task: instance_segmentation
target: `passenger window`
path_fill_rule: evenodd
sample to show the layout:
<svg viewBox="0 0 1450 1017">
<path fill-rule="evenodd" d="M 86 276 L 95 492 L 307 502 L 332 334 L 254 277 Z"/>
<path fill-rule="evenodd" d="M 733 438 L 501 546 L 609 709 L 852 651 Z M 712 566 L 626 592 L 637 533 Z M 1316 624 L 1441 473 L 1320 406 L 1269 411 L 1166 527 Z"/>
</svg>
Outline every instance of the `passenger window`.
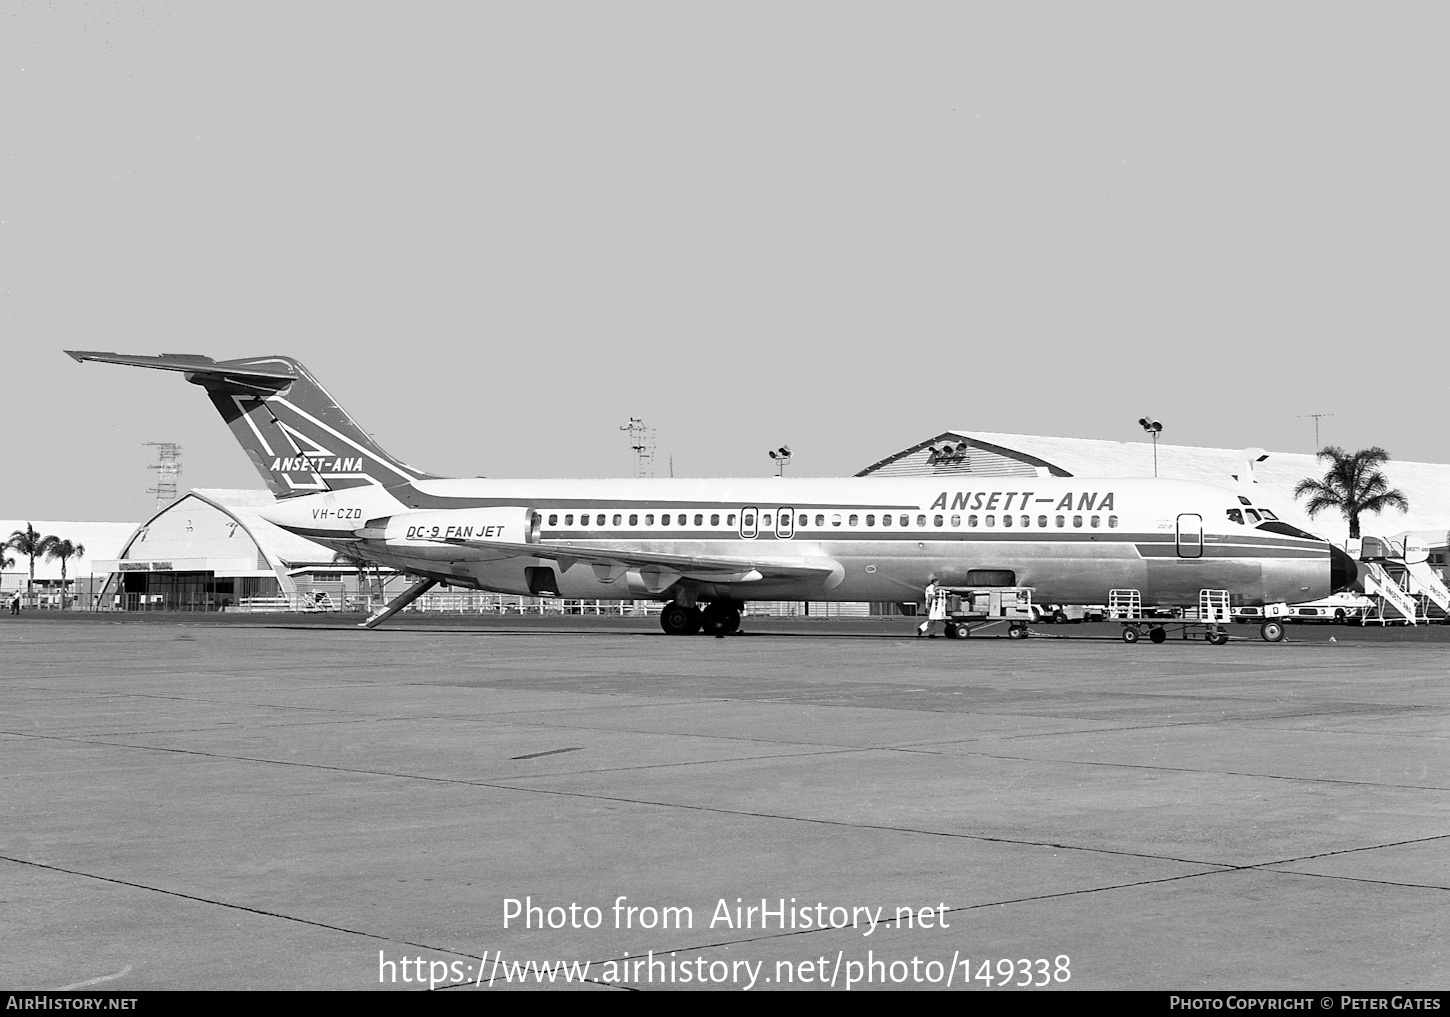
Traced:
<svg viewBox="0 0 1450 1017">
<path fill-rule="evenodd" d="M 613 518 L 613 525 L 616 527 L 620 527 L 622 524 L 622 514 L 615 514 Z"/>
<path fill-rule="evenodd" d="M 942 527 L 944 524 L 944 517 L 938 514 L 933 517 L 933 522 L 936 527 Z"/>
<path fill-rule="evenodd" d="M 1083 517 L 1080 515 L 1073 515 L 1073 526 L 1076 528 L 1081 528 L 1083 524 Z"/>
<path fill-rule="evenodd" d="M 1109 528 L 1116 528 L 1118 525 L 1118 517 L 1115 515 L 1110 515 L 1108 518 L 1108 524 Z"/>
<path fill-rule="evenodd" d="M 629 526 L 634 527 L 638 525 L 638 514 L 631 514 L 629 517 Z"/>
<path fill-rule="evenodd" d="M 875 523 L 875 514 L 866 514 L 866 525 L 869 527 L 874 527 Z"/>
<path fill-rule="evenodd" d="M 604 527 L 606 524 L 606 514 L 601 513 L 596 516 L 596 523 L 598 527 Z"/>
<path fill-rule="evenodd" d="M 890 514 L 882 514 L 882 524 L 884 527 L 888 527 L 892 525 L 892 518 Z"/>
<path fill-rule="evenodd" d="M 548 518 L 548 522 L 550 526 L 556 526 L 558 523 L 558 514 L 551 514 Z"/>
<path fill-rule="evenodd" d="M 806 527 L 809 523 L 809 517 L 805 514 L 801 514 L 798 519 L 798 527 Z"/>
<path fill-rule="evenodd" d="M 985 525 L 990 528 L 995 526 L 995 516 L 990 514 L 985 516 Z"/>
<path fill-rule="evenodd" d="M 764 514 L 762 517 L 761 524 L 762 528 L 767 529 L 772 528 L 772 518 L 771 514 Z"/>
<path fill-rule="evenodd" d="M 696 514 L 694 523 L 697 527 L 703 525 L 703 514 Z"/>
<path fill-rule="evenodd" d="M 954 528 L 959 528 L 961 524 L 961 516 L 956 514 L 951 516 L 951 526 Z"/>
<path fill-rule="evenodd" d="M 720 517 L 718 513 L 714 513 L 716 514 L 711 514 L 710 521 L 710 525 L 713 527 L 719 525 L 720 521 Z"/>
<path fill-rule="evenodd" d="M 923 514 L 918 514 L 917 519 L 916 526 L 925 528 L 926 524 L 926 516 Z"/>
<path fill-rule="evenodd" d="M 857 527 L 859 523 L 859 516 L 855 514 L 849 515 L 848 525 L 852 527 Z"/>
<path fill-rule="evenodd" d="M 1044 515 L 1040 515 L 1038 518 L 1038 522 L 1037 525 L 1042 528 L 1046 528 L 1048 525 L 1048 517 Z"/>
<path fill-rule="evenodd" d="M 825 524 L 825 518 L 823 514 L 817 514 L 815 518 L 815 527 L 823 527 Z"/>
<path fill-rule="evenodd" d="M 909 524 L 909 517 L 903 513 L 899 518 L 899 525 L 902 527 L 907 527 Z"/>
<path fill-rule="evenodd" d="M 649 526 L 654 524 L 655 519 L 654 515 L 651 513 L 645 515 L 645 525 Z"/>
<path fill-rule="evenodd" d="M 1090 519 L 1090 524 L 1092 528 L 1099 528 L 1100 524 L 1100 516 L 1096 515 L 1092 515 Z"/>
<path fill-rule="evenodd" d="M 753 513 L 746 513 L 743 520 L 744 528 L 748 530 L 755 528 L 755 518 Z"/>
<path fill-rule="evenodd" d="M 1229 520 L 1240 525 L 1244 524 L 1244 520 L 1242 512 L 1236 508 L 1230 508 L 1226 513 Z"/>
<path fill-rule="evenodd" d="M 1009 514 L 1004 514 L 1002 521 L 1002 525 L 1005 527 L 1011 527 L 1013 524 L 1013 517 Z"/>
<path fill-rule="evenodd" d="M 1025 514 L 1021 516 L 1020 523 L 1023 527 L 1030 527 L 1031 517 Z"/>
<path fill-rule="evenodd" d="M 1065 517 L 1062 515 L 1057 515 L 1055 518 L 1055 527 L 1061 528 L 1065 526 Z"/>
<path fill-rule="evenodd" d="M 968 527 L 973 528 L 978 527 L 978 517 L 975 515 L 969 515 L 967 519 Z"/>
<path fill-rule="evenodd" d="M 842 518 L 840 514 L 832 514 L 831 521 L 832 526 L 839 527 L 842 523 Z"/>
<path fill-rule="evenodd" d="M 572 513 L 564 515 L 565 525 L 573 525 L 574 521 L 574 517 Z"/>
<path fill-rule="evenodd" d="M 726 525 L 729 527 L 734 527 L 736 517 L 734 513 L 728 513 L 726 519 Z"/>
</svg>

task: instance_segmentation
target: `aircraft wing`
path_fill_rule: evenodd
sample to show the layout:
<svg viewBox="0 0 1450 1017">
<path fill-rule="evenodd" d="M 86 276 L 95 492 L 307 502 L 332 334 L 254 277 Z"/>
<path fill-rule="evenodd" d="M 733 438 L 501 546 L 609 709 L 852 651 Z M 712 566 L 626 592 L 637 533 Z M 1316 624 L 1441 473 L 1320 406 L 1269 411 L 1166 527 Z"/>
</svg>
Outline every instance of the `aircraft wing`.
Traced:
<svg viewBox="0 0 1450 1017">
<path fill-rule="evenodd" d="M 651 585 L 665 587 L 681 577 L 711 582 L 751 582 L 763 579 L 793 579 L 828 578 L 840 570 L 839 563 L 825 558 L 721 557 L 682 555 L 578 544 L 516 543 L 460 538 L 440 538 L 432 542 L 491 552 L 502 557 L 527 556 L 555 561 L 563 573 L 578 563 L 590 564 L 601 582 L 613 582 L 631 570 L 639 571 Z"/>
</svg>

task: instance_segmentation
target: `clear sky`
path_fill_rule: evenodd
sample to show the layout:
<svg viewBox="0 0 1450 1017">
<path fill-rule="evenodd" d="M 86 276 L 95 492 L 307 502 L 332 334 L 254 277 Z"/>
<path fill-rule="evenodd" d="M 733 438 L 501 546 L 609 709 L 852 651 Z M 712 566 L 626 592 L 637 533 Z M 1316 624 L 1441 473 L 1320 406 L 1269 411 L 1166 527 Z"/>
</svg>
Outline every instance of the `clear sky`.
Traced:
<svg viewBox="0 0 1450 1017">
<path fill-rule="evenodd" d="M 792 445 L 791 475 L 842 475 L 947 428 L 1140 440 L 1139 415 L 1160 416 L 1169 443 L 1313 451 L 1315 412 L 1326 444 L 1385 446 L 1395 458 L 1445 463 L 1450 64 L 1444 58 L 1450 7 L 1435 4 L 789 3 L 14 3 L 0 6 L 0 411 L 6 424 L 2 516 L 137 520 L 153 505 L 150 440 L 183 445 L 183 487 L 258 487 L 261 481 L 200 390 L 171 374 L 69 361 L 62 349 L 297 356 L 389 451 L 433 473 L 469 476 L 630 476 L 634 465 L 621 424 L 638 415 L 657 430 L 659 474 L 770 475 L 769 448 Z"/>
</svg>

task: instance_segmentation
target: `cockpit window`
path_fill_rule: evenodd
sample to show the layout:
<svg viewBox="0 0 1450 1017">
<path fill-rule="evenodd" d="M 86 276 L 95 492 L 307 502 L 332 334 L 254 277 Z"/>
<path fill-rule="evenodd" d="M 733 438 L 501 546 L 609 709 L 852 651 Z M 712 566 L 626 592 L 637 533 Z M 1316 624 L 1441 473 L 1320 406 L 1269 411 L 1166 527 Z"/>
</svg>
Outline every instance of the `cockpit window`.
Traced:
<svg viewBox="0 0 1450 1017">
<path fill-rule="evenodd" d="M 1261 522 L 1256 529 L 1279 534 L 1317 541 L 1323 539 L 1291 525 L 1277 520 Z"/>
<path fill-rule="evenodd" d="M 1259 508 L 1258 510 L 1266 520 L 1277 520 L 1278 518 L 1274 513 L 1267 509 Z"/>
<path fill-rule="evenodd" d="M 1229 520 L 1241 525 L 1244 524 L 1244 519 L 1243 514 L 1240 510 L 1235 508 L 1236 509 L 1228 509 L 1226 514 Z"/>
<path fill-rule="evenodd" d="M 1258 512 L 1250 508 L 1244 510 L 1248 517 L 1250 517 L 1255 524 L 1260 523 L 1262 519 Z"/>
<path fill-rule="evenodd" d="M 1242 505 L 1247 506 L 1252 505 L 1249 499 L 1241 495 L 1237 496 L 1238 500 Z"/>
</svg>

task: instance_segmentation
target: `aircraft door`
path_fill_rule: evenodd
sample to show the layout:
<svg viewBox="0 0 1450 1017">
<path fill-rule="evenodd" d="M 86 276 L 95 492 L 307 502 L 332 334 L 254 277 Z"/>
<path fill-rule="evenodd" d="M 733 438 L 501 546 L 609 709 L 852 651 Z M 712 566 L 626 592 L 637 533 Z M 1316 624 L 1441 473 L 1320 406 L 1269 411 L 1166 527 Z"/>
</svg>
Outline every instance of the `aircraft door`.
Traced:
<svg viewBox="0 0 1450 1017">
<path fill-rule="evenodd" d="M 790 539 L 793 535 L 794 517 L 793 507 L 779 507 L 777 514 L 776 527 L 775 532 L 778 539 Z"/>
<path fill-rule="evenodd" d="M 753 506 L 744 506 L 741 511 L 741 518 L 739 534 L 742 538 L 751 539 L 755 538 L 757 534 L 757 524 L 758 508 Z"/>
<path fill-rule="evenodd" d="M 1183 558 L 1201 558 L 1203 553 L 1204 532 L 1202 518 L 1199 514 L 1180 514 L 1177 518 L 1177 555 Z"/>
</svg>

